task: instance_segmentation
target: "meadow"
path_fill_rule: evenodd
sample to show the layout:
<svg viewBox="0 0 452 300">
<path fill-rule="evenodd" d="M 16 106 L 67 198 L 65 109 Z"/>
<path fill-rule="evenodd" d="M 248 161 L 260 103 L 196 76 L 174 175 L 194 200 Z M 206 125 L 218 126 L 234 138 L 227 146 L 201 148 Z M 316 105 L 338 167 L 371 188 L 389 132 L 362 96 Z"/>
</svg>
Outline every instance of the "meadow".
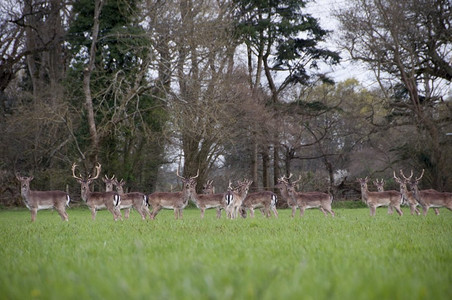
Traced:
<svg viewBox="0 0 452 300">
<path fill-rule="evenodd" d="M 232 220 L 215 218 L 215 211 L 209 209 L 202 221 L 198 209 L 185 209 L 183 220 L 175 220 L 172 211 L 162 210 L 155 220 L 142 221 L 137 212 L 132 212 L 130 219 L 116 222 L 108 211 L 100 211 L 95 221 L 91 220 L 88 208 L 69 208 L 69 222 L 62 222 L 57 213 L 52 211 L 39 211 L 35 224 L 30 222 L 30 213 L 27 209 L 0 210 L 0 299 L 270 299 L 449 299 L 452 295 L 452 213 L 442 208 L 438 217 L 431 210 L 426 217 L 409 215 L 409 210 L 404 208 L 405 216 L 387 215 L 386 208 L 379 208 L 375 217 L 370 217 L 368 208 L 336 208 L 336 218 L 326 217 L 318 210 L 307 210 L 304 217 L 290 218 L 290 210 L 279 210 L 279 218 L 264 219 L 259 212 L 254 218 Z"/>
</svg>

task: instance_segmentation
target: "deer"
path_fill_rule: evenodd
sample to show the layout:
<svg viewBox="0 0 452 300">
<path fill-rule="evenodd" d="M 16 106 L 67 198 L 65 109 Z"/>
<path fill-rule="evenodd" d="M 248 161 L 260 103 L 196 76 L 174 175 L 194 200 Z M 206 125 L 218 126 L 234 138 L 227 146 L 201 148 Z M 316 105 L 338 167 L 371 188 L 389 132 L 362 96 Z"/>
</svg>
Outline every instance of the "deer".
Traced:
<svg viewBox="0 0 452 300">
<path fill-rule="evenodd" d="M 408 191 L 407 187 L 407 183 L 412 179 L 413 173 L 410 174 L 412 175 L 408 178 L 402 175 L 403 179 L 400 178 L 396 176 L 395 171 L 393 171 L 393 176 L 395 180 L 400 186 L 400 193 L 402 194 L 403 200 L 402 202 L 409 204 L 411 216 L 413 214 L 420 215 L 420 211 L 417 207 L 418 203 L 414 196 L 412 192 Z M 401 174 L 403 174 L 402 170 L 400 170 Z"/>
<path fill-rule="evenodd" d="M 92 220 L 95 220 L 97 212 L 97 210 L 106 208 L 111 212 L 115 221 L 121 218 L 121 214 L 119 210 L 119 206 L 121 201 L 121 197 L 118 193 L 113 191 L 103 192 L 90 192 L 90 184 L 99 177 L 101 169 L 101 164 L 97 163 L 96 168 L 96 174 L 93 178 L 90 174 L 87 178 L 83 178 L 81 175 L 77 176 L 75 174 L 75 170 L 77 166 L 74 162 L 72 168 L 72 176 L 78 181 L 81 186 L 81 198 L 87 205 L 91 211 Z"/>
<path fill-rule="evenodd" d="M 175 219 L 183 218 L 183 210 L 188 204 L 189 199 L 191 194 L 190 189 L 191 186 L 195 180 L 199 175 L 199 169 L 196 176 L 190 177 L 185 178 L 179 175 L 179 170 L 177 170 L 176 175 L 178 177 L 182 180 L 183 186 L 182 191 L 178 192 L 155 192 L 149 195 L 148 196 L 148 202 L 153 208 L 149 218 L 154 219 L 158 213 L 162 208 L 169 209 L 173 209 L 174 213 Z"/>
<path fill-rule="evenodd" d="M 380 181 L 377 179 L 376 178 L 373 182 L 373 183 L 377 189 L 378 192 L 384 192 L 384 183 L 385 185 L 384 179 L 380 179 L 382 180 Z M 388 214 L 393 214 L 393 210 L 392 206 L 388 206 Z M 403 197 L 402 204 L 404 204 L 405 197 L 404 199 Z"/>
<path fill-rule="evenodd" d="M 373 183 L 377 189 L 378 192 L 383 192 L 384 190 L 384 183 L 385 185 L 384 179 L 380 179 L 382 180 L 380 181 L 377 179 L 376 178 L 373 182 Z"/>
<path fill-rule="evenodd" d="M 191 199 L 196 206 L 200 209 L 201 213 L 201 219 L 204 219 L 205 209 L 216 208 L 217 214 L 216 213 L 217 218 L 221 218 L 221 210 L 226 210 L 227 206 L 227 200 L 224 193 L 214 193 L 213 182 L 211 179 L 211 181 L 207 181 L 207 183 L 203 185 L 203 194 L 196 194 L 196 181 L 193 181 L 190 187 L 190 195 Z"/>
<path fill-rule="evenodd" d="M 401 216 L 404 214 L 400 208 L 403 199 L 401 193 L 397 191 L 393 190 L 386 191 L 380 192 L 372 192 L 368 191 L 368 185 L 367 187 L 368 178 L 366 177 L 364 178 L 357 178 L 357 180 L 360 184 L 361 188 L 362 199 L 368 206 L 370 210 L 370 216 L 375 216 L 376 208 L 382 206 L 390 206 L 391 208 L 395 208 L 397 213 Z"/>
<path fill-rule="evenodd" d="M 227 193 L 225 197 L 229 197 L 229 204 L 227 208 L 228 213 L 228 217 L 232 219 L 236 219 L 239 215 L 242 204 L 248 193 L 249 188 L 252 183 L 252 181 L 247 179 L 242 180 L 244 181 L 238 181 L 238 185 L 235 189 L 231 187 L 231 182 L 229 185 L 229 189 L 232 190 L 228 193 Z"/>
<path fill-rule="evenodd" d="M 423 168 L 421 175 L 413 180 L 408 181 L 412 192 L 414 197 L 423 209 L 423 215 L 426 216 L 430 207 L 434 208 L 436 215 L 439 215 L 439 211 L 437 208 L 441 207 L 445 207 L 452 211 L 452 193 L 448 192 L 439 192 L 435 190 L 430 189 L 426 190 L 419 190 L 418 185 L 420 181 L 424 174 L 424 170 Z M 407 180 L 407 178 L 403 174 L 401 171 L 402 176 Z"/>
<path fill-rule="evenodd" d="M 335 214 L 331 207 L 333 196 L 326 193 L 314 191 L 315 192 L 297 192 L 295 189 L 295 184 L 301 180 L 301 175 L 298 180 L 291 182 L 293 183 L 285 182 L 286 186 L 288 197 L 292 199 L 296 204 L 300 210 L 300 217 L 303 216 L 306 209 L 314 208 L 318 208 L 326 217 L 328 212 L 334 218 Z"/>
<path fill-rule="evenodd" d="M 246 209 L 250 210 L 250 217 L 254 219 L 254 209 L 257 208 L 263 209 L 263 215 L 267 217 L 271 217 L 271 211 L 277 219 L 278 213 L 276 207 L 277 199 L 277 195 L 270 191 L 262 191 L 260 192 L 248 193 L 246 197 L 243 201 L 241 208 L 241 215 L 246 217 Z"/>
<path fill-rule="evenodd" d="M 38 210 L 47 209 L 55 209 L 61 217 L 63 221 L 68 221 L 68 215 L 66 212 L 66 205 L 68 208 L 70 200 L 70 196 L 66 192 L 57 190 L 47 191 L 40 191 L 30 190 L 30 183 L 34 178 L 33 176 L 27 177 L 20 176 L 20 174 L 16 172 L 16 179 L 20 182 L 21 188 L 21 195 L 24 202 L 26 206 L 31 212 L 31 220 L 33 223 L 36 219 L 37 213 Z"/>
<path fill-rule="evenodd" d="M 113 191 L 114 186 L 116 181 L 115 176 L 114 174 L 110 179 L 107 175 L 103 175 L 105 176 L 102 179 L 102 180 L 105 184 L 105 191 L 108 192 Z"/>
<path fill-rule="evenodd" d="M 297 210 L 297 205 L 296 201 L 292 199 L 289 195 L 287 191 L 287 184 L 289 183 L 289 179 L 291 178 L 293 174 L 292 175 L 291 173 L 289 177 L 283 176 L 277 180 L 277 184 L 274 186 L 279 190 L 281 195 L 287 203 L 288 207 L 291 208 L 292 212 L 291 216 L 292 218 L 295 216 L 296 208 Z"/>
<path fill-rule="evenodd" d="M 127 219 L 129 218 L 131 207 L 135 208 L 141 216 L 142 220 L 146 220 L 146 215 L 150 214 L 148 206 L 148 199 L 146 194 L 140 192 L 136 192 L 124 193 L 124 186 L 126 182 L 122 178 L 119 182 L 116 178 L 113 182 L 115 186 L 118 193 L 121 197 L 120 209 L 125 209 L 124 217 Z"/>
</svg>

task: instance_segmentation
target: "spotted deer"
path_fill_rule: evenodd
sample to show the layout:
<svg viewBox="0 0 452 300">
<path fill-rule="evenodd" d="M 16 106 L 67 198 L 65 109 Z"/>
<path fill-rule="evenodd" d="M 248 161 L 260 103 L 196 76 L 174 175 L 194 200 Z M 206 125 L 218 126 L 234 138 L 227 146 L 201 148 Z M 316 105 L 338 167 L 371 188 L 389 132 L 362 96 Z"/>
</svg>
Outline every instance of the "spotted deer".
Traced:
<svg viewBox="0 0 452 300">
<path fill-rule="evenodd" d="M 221 211 L 226 210 L 227 206 L 227 200 L 224 193 L 214 193 L 213 181 L 207 181 L 207 183 L 203 185 L 203 194 L 196 194 L 196 181 L 193 181 L 190 187 L 190 195 L 192 200 L 196 206 L 200 209 L 201 215 L 201 219 L 204 218 L 205 211 L 206 209 L 215 208 L 217 212 L 216 217 L 221 219 Z"/>
<path fill-rule="evenodd" d="M 80 174 L 80 176 L 75 176 L 75 170 L 77 166 L 74 162 L 72 168 L 72 176 L 80 183 L 81 187 L 81 196 L 82 200 L 86 202 L 91 211 L 92 219 L 95 220 L 97 212 L 97 210 L 106 208 L 111 212 L 115 221 L 122 217 L 119 210 L 121 199 L 119 194 L 113 191 L 105 192 L 91 192 L 90 188 L 90 184 L 99 177 L 101 169 L 101 165 L 99 162 L 95 168 L 96 170 L 96 174 L 93 178 L 90 174 L 87 178 L 83 178 Z"/>
<path fill-rule="evenodd" d="M 452 211 L 452 193 L 448 192 L 440 192 L 431 189 L 427 190 L 419 190 L 418 185 L 420 181 L 424 174 L 424 170 L 423 169 L 421 175 L 417 178 L 409 180 L 409 185 L 414 197 L 423 209 L 423 215 L 426 216 L 428 211 L 430 207 L 435 208 L 445 207 Z M 439 215 L 439 210 L 435 209 L 435 215 Z M 402 177 L 407 178 L 403 174 L 402 172 Z"/>
<path fill-rule="evenodd" d="M 408 204 L 409 208 L 410 206 L 410 211 L 411 215 L 420 215 L 420 210 L 416 207 L 419 205 L 412 192 L 407 190 L 407 184 L 411 178 L 413 176 L 413 172 L 410 177 L 410 178 L 406 178 L 407 177 L 401 176 L 404 177 L 403 179 L 402 179 L 396 176 L 395 171 L 393 171 L 393 176 L 395 180 L 400 186 L 400 192 L 403 198 L 402 202 Z M 402 173 L 402 170 L 399 171 Z"/>
<path fill-rule="evenodd" d="M 368 206 L 370 210 L 370 215 L 375 217 L 376 208 L 382 206 L 389 206 L 395 209 L 397 213 L 402 217 L 403 213 L 399 206 L 402 204 L 402 196 L 400 192 L 393 190 L 386 191 L 380 192 L 372 192 L 368 191 L 368 185 L 367 187 L 368 177 L 364 178 L 357 178 L 357 180 L 360 184 L 361 188 L 362 199 Z"/>
<path fill-rule="evenodd" d="M 232 219 L 236 219 L 239 215 L 242 204 L 248 193 L 249 188 L 252 182 L 251 180 L 245 179 L 242 181 L 238 181 L 238 186 L 234 188 L 231 187 L 231 183 L 229 186 L 231 191 L 226 196 L 230 198 L 228 207 L 227 208 L 228 213 L 228 217 Z"/>
<path fill-rule="evenodd" d="M 148 202 L 152 207 L 152 211 L 150 215 L 150 219 L 154 219 L 158 213 L 162 208 L 174 210 L 175 219 L 183 218 L 183 210 L 188 204 L 191 192 L 190 191 L 190 187 L 199 175 L 199 169 L 197 175 L 193 177 L 189 177 L 185 178 L 179 175 L 179 170 L 177 170 L 176 175 L 178 177 L 182 180 L 183 186 L 182 191 L 178 192 L 155 192 L 149 195 L 148 196 Z"/>
<path fill-rule="evenodd" d="M 254 218 L 254 209 L 259 208 L 263 208 L 263 212 L 265 217 L 271 217 L 271 211 L 277 219 L 278 213 L 276 207 L 277 199 L 277 195 L 270 191 L 262 191 L 260 192 L 248 193 L 242 204 L 242 209 L 245 210 L 242 215 L 246 214 L 246 209 L 250 210 L 250 217 Z"/>
<path fill-rule="evenodd" d="M 113 183 L 115 186 L 117 191 L 121 197 L 120 209 L 125 209 L 124 217 L 127 219 L 129 218 L 131 208 L 133 207 L 141 216 L 142 220 L 146 220 L 146 215 L 151 215 L 148 206 L 148 199 L 146 194 L 140 192 L 136 192 L 124 193 L 124 186 L 126 182 L 122 179 L 119 181 L 115 179 Z"/>
<path fill-rule="evenodd" d="M 21 190 L 21 195 L 24 202 L 26 206 L 31 212 L 31 220 L 33 223 L 36 219 L 37 211 L 44 209 L 55 209 L 61 217 L 63 221 L 68 221 L 68 215 L 66 212 L 66 206 L 68 206 L 70 201 L 70 197 L 66 192 L 62 191 L 55 190 L 51 191 L 40 191 L 30 190 L 30 183 L 34 178 L 33 176 L 29 177 L 20 176 L 17 172 L 16 175 L 16 179 L 20 182 Z"/>
</svg>

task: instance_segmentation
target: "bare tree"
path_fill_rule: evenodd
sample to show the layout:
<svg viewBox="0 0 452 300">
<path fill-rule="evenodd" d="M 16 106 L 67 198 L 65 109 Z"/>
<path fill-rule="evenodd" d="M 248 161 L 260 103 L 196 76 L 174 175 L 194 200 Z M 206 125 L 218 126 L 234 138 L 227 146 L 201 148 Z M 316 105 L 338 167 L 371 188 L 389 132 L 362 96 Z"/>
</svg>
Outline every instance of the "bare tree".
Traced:
<svg viewBox="0 0 452 300">
<path fill-rule="evenodd" d="M 425 130 L 427 139 L 429 167 L 433 186 L 437 187 L 445 185 L 442 179 L 445 175 L 447 163 L 443 144 L 444 140 L 443 128 L 444 124 L 450 123 L 451 106 L 443 102 L 441 91 L 436 88 L 442 84 L 450 85 L 452 70 L 450 63 L 452 56 L 452 28 L 450 24 L 452 9 L 449 1 L 445 0 L 426 1 L 422 0 L 415 1 L 377 0 L 353 0 L 350 5 L 336 13 L 342 28 L 341 44 L 350 54 L 352 58 L 365 62 L 375 73 L 378 81 L 384 91 L 398 91 L 406 91 L 408 102 L 400 98 L 393 102 L 394 109 L 402 110 L 406 119 L 410 119 L 412 124 L 416 125 L 420 132 Z M 437 114 L 440 109 L 448 110 L 449 114 Z"/>
</svg>

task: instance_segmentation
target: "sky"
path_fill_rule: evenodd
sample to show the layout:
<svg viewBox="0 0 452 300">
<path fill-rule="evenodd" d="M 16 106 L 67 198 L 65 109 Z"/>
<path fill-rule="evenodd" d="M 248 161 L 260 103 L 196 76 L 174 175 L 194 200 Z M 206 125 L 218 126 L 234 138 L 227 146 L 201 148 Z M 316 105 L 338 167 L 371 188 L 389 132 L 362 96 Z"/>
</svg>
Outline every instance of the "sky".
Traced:
<svg viewBox="0 0 452 300">
<path fill-rule="evenodd" d="M 327 30 L 333 31 L 326 44 L 329 49 L 338 51 L 337 45 L 334 42 L 339 25 L 338 21 L 332 16 L 332 12 L 346 5 L 350 1 L 346 0 L 316 0 L 308 4 L 307 10 L 311 15 L 319 20 L 322 27 Z M 348 59 L 347 53 L 341 53 L 342 59 L 340 65 L 332 66 L 322 65 L 321 70 L 325 72 L 337 82 L 343 81 L 352 77 L 357 79 L 366 87 L 372 87 L 376 85 L 376 80 L 371 71 L 367 70 L 363 64 L 358 62 L 353 62 Z"/>
</svg>

